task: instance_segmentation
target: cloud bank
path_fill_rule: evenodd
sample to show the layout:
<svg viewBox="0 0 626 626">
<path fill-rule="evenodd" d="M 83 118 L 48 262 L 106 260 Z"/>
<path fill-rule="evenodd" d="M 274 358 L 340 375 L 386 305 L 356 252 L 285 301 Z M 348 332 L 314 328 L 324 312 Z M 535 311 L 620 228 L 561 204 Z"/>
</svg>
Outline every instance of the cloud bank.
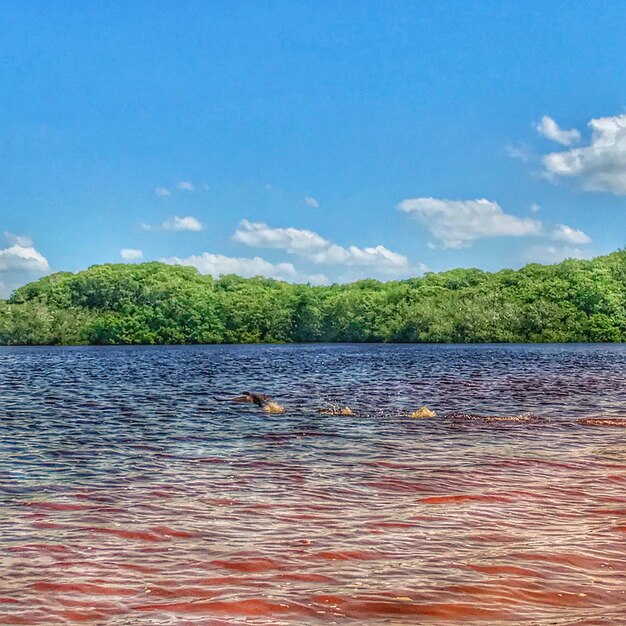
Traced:
<svg viewBox="0 0 626 626">
<path fill-rule="evenodd" d="M 242 220 L 232 238 L 239 243 L 252 247 L 284 250 L 288 253 L 296 255 L 316 264 L 355 267 L 367 267 L 382 273 L 392 274 L 406 271 L 409 267 L 408 259 L 404 256 L 394 252 L 381 245 L 362 248 L 353 245 L 345 247 L 336 244 L 326 239 L 313 231 L 291 227 L 283 228 L 273 228 L 262 222 L 250 222 L 246 220 Z"/>
</svg>

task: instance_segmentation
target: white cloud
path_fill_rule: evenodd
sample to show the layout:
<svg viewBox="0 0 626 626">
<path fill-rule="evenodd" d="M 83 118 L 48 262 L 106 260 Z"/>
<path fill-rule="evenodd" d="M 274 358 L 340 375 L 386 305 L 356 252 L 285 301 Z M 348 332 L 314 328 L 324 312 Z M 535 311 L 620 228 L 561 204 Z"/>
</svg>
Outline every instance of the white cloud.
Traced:
<svg viewBox="0 0 626 626">
<path fill-rule="evenodd" d="M 489 237 L 540 235 L 543 230 L 541 222 L 527 218 L 521 218 L 505 213 L 497 203 L 486 199 L 466 200 L 451 200 L 423 197 L 403 200 L 398 206 L 400 210 L 412 216 L 425 225 L 436 238 L 443 242 L 445 248 L 457 248 L 468 247 L 478 238 Z"/>
<path fill-rule="evenodd" d="M 37 272 L 42 273 L 49 271 L 49 265 L 46 258 L 32 246 L 24 247 L 18 244 L 14 244 L 6 249 L 0 249 L 0 272 L 13 271 Z"/>
<path fill-rule="evenodd" d="M 204 227 L 200 221 L 196 218 L 191 216 L 183 217 L 175 216 L 164 221 L 158 226 L 142 223 L 140 224 L 140 228 L 145 231 L 151 232 L 160 231 L 190 231 L 195 232 L 202 231 Z"/>
<path fill-rule="evenodd" d="M 314 232 L 309 230 L 290 227 L 286 228 L 273 228 L 262 222 L 251 223 L 247 220 L 242 220 L 233 237 L 234 240 L 252 247 L 279 249 L 306 259 L 317 264 L 370 267 L 377 271 L 388 273 L 394 273 L 408 270 L 408 260 L 405 256 L 391 251 L 381 245 L 373 247 L 360 248 L 356 246 L 343 247 L 333 243 Z"/>
<path fill-rule="evenodd" d="M 307 196 L 304 200 L 307 205 L 308 206 L 312 208 L 319 208 L 319 202 L 314 198 L 315 197 Z"/>
<path fill-rule="evenodd" d="M 542 207 L 538 204 L 536 203 L 532 203 L 529 208 L 530 211 L 534 213 L 536 213 L 540 211 Z"/>
<path fill-rule="evenodd" d="M 381 245 L 373 247 L 359 248 L 355 246 L 350 246 L 346 248 L 335 244 L 331 244 L 325 249 L 306 257 L 315 263 L 325 264 L 370 267 L 382 272 L 390 272 L 394 273 L 399 270 L 403 271 L 408 269 L 408 261 L 406 257 L 400 254 L 394 252 Z"/>
<path fill-rule="evenodd" d="M 244 219 L 240 223 L 238 228 L 233 236 L 234 240 L 252 247 L 283 249 L 291 253 L 306 255 L 310 253 L 325 249 L 331 244 L 319 234 L 312 231 L 290 227 L 286 228 L 272 228 L 261 222 L 252 223 Z"/>
<path fill-rule="evenodd" d="M 27 237 L 5 232 L 4 234 L 10 242 L 10 246 L 0 250 L 0 296 L 6 297 L 17 287 L 29 281 L 42 276 L 50 271 L 48 260 L 36 249 L 31 239 Z"/>
<path fill-rule="evenodd" d="M 436 250 L 437 249 L 437 245 L 436 244 L 432 242 L 428 242 L 427 245 L 428 248 L 432 250 Z"/>
<path fill-rule="evenodd" d="M 135 249 L 124 248 L 120 250 L 120 255 L 123 260 L 130 261 L 138 260 L 143 259 L 143 253 L 141 250 Z"/>
<path fill-rule="evenodd" d="M 553 119 L 548 116 L 543 116 L 541 122 L 536 126 L 536 130 L 545 137 L 551 140 L 566 146 L 569 146 L 580 141 L 581 137 L 580 133 L 577 129 L 565 130 L 561 129 L 557 123 Z"/>
<path fill-rule="evenodd" d="M 584 232 L 563 224 L 558 224 L 555 228 L 552 234 L 552 238 L 557 241 L 560 241 L 571 244 L 578 245 L 591 243 L 591 238 Z"/>
<path fill-rule="evenodd" d="M 549 154 L 543 158 L 544 172 L 547 178 L 553 182 L 560 178 L 579 178 L 583 188 L 590 191 L 607 191 L 617 195 L 626 195 L 626 114 L 617 116 L 593 119 L 588 124 L 592 131 L 590 145 Z"/>
<path fill-rule="evenodd" d="M 171 196 L 171 192 L 168 188 L 162 187 L 156 187 L 155 190 L 155 194 L 160 197 L 166 197 Z"/>
<path fill-rule="evenodd" d="M 296 276 L 296 271 L 292 263 L 271 263 L 260 257 L 248 258 L 238 258 L 204 252 L 206 253 L 185 258 L 171 257 L 161 260 L 166 263 L 196 267 L 202 274 L 209 274 L 216 278 L 222 275 L 233 273 L 243 277 L 263 276 L 282 279 L 292 278 Z"/>
<path fill-rule="evenodd" d="M 193 191 L 196 189 L 195 188 L 194 184 L 190 181 L 181 181 L 177 184 L 177 188 L 182 191 Z"/>
<path fill-rule="evenodd" d="M 591 258 L 592 255 L 589 251 L 585 251 L 575 247 L 564 245 L 547 245 L 543 246 L 532 246 L 525 254 L 523 259 L 527 262 L 534 263 L 551 264 L 558 263 L 566 259 L 584 259 Z"/>
</svg>

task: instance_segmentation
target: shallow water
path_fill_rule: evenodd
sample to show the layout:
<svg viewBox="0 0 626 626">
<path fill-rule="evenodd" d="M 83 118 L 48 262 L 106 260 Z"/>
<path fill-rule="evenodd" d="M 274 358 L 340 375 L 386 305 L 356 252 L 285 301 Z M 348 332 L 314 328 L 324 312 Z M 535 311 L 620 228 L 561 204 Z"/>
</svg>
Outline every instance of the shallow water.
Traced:
<svg viewBox="0 0 626 626">
<path fill-rule="evenodd" d="M 0 624 L 223 625 L 250 624 L 455 624 L 473 621 L 487 624 L 626 625 L 626 428 L 580 425 L 581 417 L 626 417 L 626 346 L 355 346 L 351 345 L 127 348 L 0 348 Z M 213 402 L 213 397 L 247 389 L 270 392 L 287 408 L 284 415 L 268 415 L 254 407 Z M 456 412 L 490 415 L 537 414 L 545 420 L 520 423 L 441 417 Z M 319 415 L 316 410 L 333 402 L 350 405 L 356 416 Z M 405 413 L 426 404 L 441 416 L 431 419 L 410 419 Z"/>
</svg>

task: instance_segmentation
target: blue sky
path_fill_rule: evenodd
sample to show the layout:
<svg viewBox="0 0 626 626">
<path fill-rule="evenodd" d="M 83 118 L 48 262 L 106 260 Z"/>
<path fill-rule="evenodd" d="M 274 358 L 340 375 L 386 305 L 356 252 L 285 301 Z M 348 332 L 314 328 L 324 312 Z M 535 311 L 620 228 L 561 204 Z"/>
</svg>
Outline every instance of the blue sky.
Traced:
<svg viewBox="0 0 626 626">
<path fill-rule="evenodd" d="M 0 294 L 45 272 L 82 269 L 96 263 L 161 259 L 194 265 L 206 273 L 260 273 L 296 281 L 322 283 L 371 276 L 388 280 L 465 265 L 491 270 L 607 253 L 624 245 L 626 194 L 626 45 L 626 12 L 621 2 L 350 2 L 194 2 L 29 2 L 6 0 L 0 7 L 0 234 Z"/>
</svg>

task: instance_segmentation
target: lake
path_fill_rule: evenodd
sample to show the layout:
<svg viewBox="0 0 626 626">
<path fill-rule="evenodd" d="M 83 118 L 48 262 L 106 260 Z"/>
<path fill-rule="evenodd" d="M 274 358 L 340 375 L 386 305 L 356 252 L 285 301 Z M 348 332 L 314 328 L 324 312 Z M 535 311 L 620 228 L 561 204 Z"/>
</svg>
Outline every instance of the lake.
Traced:
<svg viewBox="0 0 626 626">
<path fill-rule="evenodd" d="M 580 418 L 626 416 L 626 345 L 529 345 L 438 346 L 428 345 L 290 345 L 264 346 L 0 348 L 0 624 L 204 625 L 269 624 L 455 624 L 468 621 L 489 624 L 626 625 L 626 428 L 582 425 Z M 218 402 L 212 398 L 249 390 L 271 393 L 287 412 L 267 415 L 259 407 Z M 449 416 L 458 412 L 489 416 L 534 414 L 544 419 L 515 422 Z M 332 403 L 351 406 L 355 416 L 320 415 L 317 410 Z M 406 414 L 425 405 L 439 413 L 434 419 L 412 419 Z"/>
</svg>

